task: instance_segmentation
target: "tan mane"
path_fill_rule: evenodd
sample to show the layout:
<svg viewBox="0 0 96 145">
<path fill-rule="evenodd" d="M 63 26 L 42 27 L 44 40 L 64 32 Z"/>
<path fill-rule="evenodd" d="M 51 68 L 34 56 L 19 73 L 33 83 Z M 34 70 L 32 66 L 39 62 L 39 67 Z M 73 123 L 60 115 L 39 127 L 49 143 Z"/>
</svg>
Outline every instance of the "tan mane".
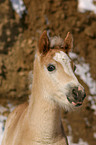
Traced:
<svg viewBox="0 0 96 145">
<path fill-rule="evenodd" d="M 51 37 L 50 40 L 50 47 L 52 48 L 56 46 L 58 46 L 63 47 L 64 45 L 64 40 L 59 36 L 53 36 L 55 37 Z"/>
</svg>

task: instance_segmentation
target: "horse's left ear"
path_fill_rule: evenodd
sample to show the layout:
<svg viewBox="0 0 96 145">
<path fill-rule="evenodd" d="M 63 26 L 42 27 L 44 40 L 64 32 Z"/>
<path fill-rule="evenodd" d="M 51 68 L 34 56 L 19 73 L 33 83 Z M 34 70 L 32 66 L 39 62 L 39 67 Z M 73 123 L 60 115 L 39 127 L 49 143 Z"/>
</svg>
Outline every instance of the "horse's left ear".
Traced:
<svg viewBox="0 0 96 145">
<path fill-rule="evenodd" d="M 67 54 L 70 50 L 71 52 L 71 50 L 73 47 L 73 38 L 71 33 L 69 32 L 68 32 L 66 37 L 64 41 L 64 50 Z"/>
<path fill-rule="evenodd" d="M 39 52 L 44 55 L 45 54 L 48 52 L 50 47 L 49 48 L 50 44 L 49 39 L 47 35 L 47 31 L 44 31 L 41 36 L 39 40 Z"/>
</svg>

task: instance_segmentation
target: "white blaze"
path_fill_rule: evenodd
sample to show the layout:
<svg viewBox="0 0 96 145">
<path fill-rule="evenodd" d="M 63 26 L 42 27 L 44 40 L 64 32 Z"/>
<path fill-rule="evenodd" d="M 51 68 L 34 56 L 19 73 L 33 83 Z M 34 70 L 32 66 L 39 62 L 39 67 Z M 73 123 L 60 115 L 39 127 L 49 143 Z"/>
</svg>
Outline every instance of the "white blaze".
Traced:
<svg viewBox="0 0 96 145">
<path fill-rule="evenodd" d="M 70 61 L 71 61 L 69 57 L 68 58 L 67 54 L 62 51 L 61 51 L 57 53 L 56 53 L 53 59 L 58 62 L 63 66 L 65 72 L 70 76 L 75 76 L 71 67 Z"/>
</svg>

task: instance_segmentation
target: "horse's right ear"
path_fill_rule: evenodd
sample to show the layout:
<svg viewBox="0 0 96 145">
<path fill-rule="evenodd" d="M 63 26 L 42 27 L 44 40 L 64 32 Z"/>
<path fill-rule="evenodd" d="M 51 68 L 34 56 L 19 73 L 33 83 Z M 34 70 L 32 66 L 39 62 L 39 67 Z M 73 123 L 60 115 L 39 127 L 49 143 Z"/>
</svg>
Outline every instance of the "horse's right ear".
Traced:
<svg viewBox="0 0 96 145">
<path fill-rule="evenodd" d="M 70 50 L 71 52 L 71 50 L 73 47 L 73 37 L 71 33 L 69 32 L 68 32 L 66 37 L 64 41 L 64 50 L 67 54 Z"/>
<path fill-rule="evenodd" d="M 44 31 L 41 36 L 39 40 L 39 52 L 44 55 L 45 54 L 48 52 L 50 47 L 49 48 L 50 44 L 49 39 L 47 35 L 47 33 L 48 32 Z"/>
</svg>

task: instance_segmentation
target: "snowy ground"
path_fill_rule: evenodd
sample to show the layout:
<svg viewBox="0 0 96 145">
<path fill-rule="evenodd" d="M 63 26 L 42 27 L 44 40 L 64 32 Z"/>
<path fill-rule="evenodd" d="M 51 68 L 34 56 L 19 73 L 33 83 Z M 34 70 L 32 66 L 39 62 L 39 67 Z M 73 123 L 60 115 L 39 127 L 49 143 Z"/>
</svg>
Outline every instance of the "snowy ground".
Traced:
<svg viewBox="0 0 96 145">
<path fill-rule="evenodd" d="M 78 0 L 78 9 L 80 12 L 91 11 L 93 11 L 96 15 L 96 5 L 93 3 L 96 2 L 96 0 Z"/>
</svg>

